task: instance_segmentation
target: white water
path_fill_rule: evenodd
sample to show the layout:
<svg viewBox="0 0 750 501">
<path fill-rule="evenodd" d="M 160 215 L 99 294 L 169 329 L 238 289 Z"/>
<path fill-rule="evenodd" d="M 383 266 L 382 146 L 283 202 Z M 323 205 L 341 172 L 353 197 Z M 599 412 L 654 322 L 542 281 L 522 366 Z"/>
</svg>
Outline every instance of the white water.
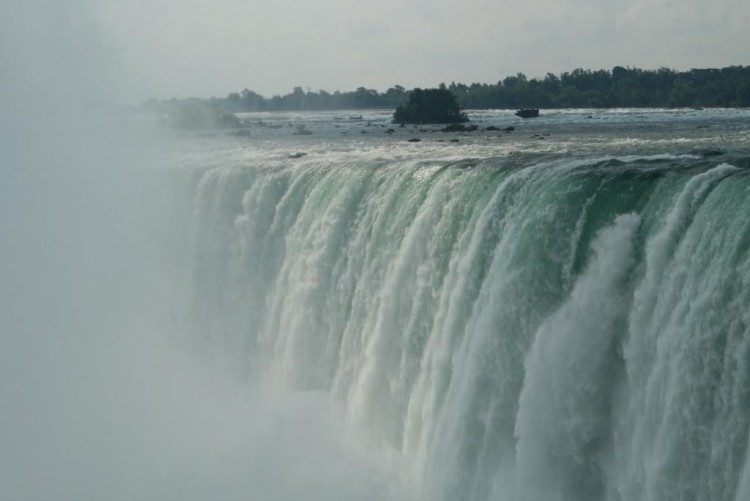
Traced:
<svg viewBox="0 0 750 501">
<path fill-rule="evenodd" d="M 750 415 L 750 263 L 747 253 L 750 227 L 745 220 L 749 186 L 736 139 L 726 140 L 731 153 L 715 161 L 690 151 L 711 143 L 711 137 L 694 137 L 684 150 L 639 145 L 612 131 L 609 136 L 551 139 L 537 150 L 530 138 L 461 137 L 459 146 L 426 138 L 422 146 L 379 138 L 371 141 L 324 138 L 330 143 L 263 139 L 247 145 L 224 137 L 178 137 L 165 169 L 133 169 L 127 143 L 86 150 L 85 141 L 59 146 L 24 161 L 28 177 L 5 176 L 4 218 L 2 315 L 2 489 L 13 499 L 127 499 L 618 500 L 744 500 L 750 491 L 747 455 Z M 285 156 L 302 148 L 311 154 L 296 162 Z M 655 139 L 645 126 L 638 141 Z"/>
<path fill-rule="evenodd" d="M 513 500 L 750 500 L 750 334 L 750 277 L 747 164 L 748 110 L 545 110 L 537 121 L 523 122 L 506 109 L 470 113 L 474 124 L 517 127 L 515 133 L 442 134 L 435 127 L 399 129 L 388 136 L 390 111 L 247 116 L 276 125 L 305 124 L 313 136 L 290 136 L 290 128 L 252 128 L 250 138 L 229 138 L 214 132 L 172 136 L 138 120 L 121 120 L 91 110 L 91 103 L 108 104 L 128 84 L 122 49 L 100 30 L 90 1 L 28 1 L 2 7 L 0 104 L 0 498 L 14 501 L 147 500 Z M 703 159 L 699 149 L 726 150 L 717 160 Z"/>
<path fill-rule="evenodd" d="M 740 170 L 727 164 L 708 165 L 696 174 L 679 175 L 680 162 L 700 162 L 695 155 L 629 155 L 620 162 L 635 167 L 607 169 L 608 158 L 536 162 L 519 169 L 442 167 L 439 162 L 372 163 L 353 166 L 306 163 L 304 168 L 210 170 L 203 177 L 198 194 L 198 268 L 195 277 L 196 305 L 215 301 L 215 279 L 229 298 L 211 304 L 202 328 L 238 349 L 252 376 L 276 394 L 299 389 L 323 391 L 341 402 L 347 423 L 386 444 L 407 463 L 412 495 L 418 499 L 633 499 L 742 499 L 748 430 L 748 349 L 746 276 L 748 225 L 737 217 L 748 189 Z M 662 168 L 662 177 L 638 179 L 632 173 Z"/>
</svg>

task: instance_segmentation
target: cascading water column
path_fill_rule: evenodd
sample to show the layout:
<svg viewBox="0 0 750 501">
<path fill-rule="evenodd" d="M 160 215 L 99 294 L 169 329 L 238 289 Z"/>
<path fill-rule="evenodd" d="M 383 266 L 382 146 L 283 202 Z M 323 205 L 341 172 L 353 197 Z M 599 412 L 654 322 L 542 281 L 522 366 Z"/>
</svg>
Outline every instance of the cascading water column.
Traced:
<svg viewBox="0 0 750 501">
<path fill-rule="evenodd" d="M 748 488 L 742 478 L 748 439 L 748 323 L 750 267 L 746 250 L 750 231 L 742 218 L 726 219 L 743 208 L 748 183 L 739 170 L 726 164 L 685 173 L 668 165 L 636 165 L 639 158 L 536 161 L 510 167 L 501 158 L 450 165 L 431 162 L 376 163 L 354 167 L 311 163 L 282 169 L 250 169 L 206 174 L 200 190 L 202 230 L 220 240 L 203 247 L 196 282 L 199 296 L 206 280 L 214 326 L 251 359 L 262 386 L 279 395 L 300 389 L 326 392 L 341 402 L 348 423 L 399 451 L 412 466 L 414 488 L 418 499 L 581 500 L 731 499 Z M 214 286 L 225 289 L 217 300 L 210 292 Z"/>
</svg>

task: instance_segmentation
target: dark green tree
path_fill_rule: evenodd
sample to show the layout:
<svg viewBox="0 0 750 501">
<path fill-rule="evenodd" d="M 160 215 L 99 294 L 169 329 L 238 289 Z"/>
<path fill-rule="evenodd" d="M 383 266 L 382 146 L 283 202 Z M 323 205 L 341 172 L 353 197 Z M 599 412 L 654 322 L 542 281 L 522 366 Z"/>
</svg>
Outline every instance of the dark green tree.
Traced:
<svg viewBox="0 0 750 501">
<path fill-rule="evenodd" d="M 435 89 L 423 89 L 415 88 L 409 95 L 408 103 L 397 107 L 393 115 L 394 122 L 402 124 L 407 123 L 460 123 L 468 121 L 467 115 L 461 111 L 455 96 L 451 91 L 445 88 Z"/>
<path fill-rule="evenodd" d="M 482 109 L 555 108 L 568 107 L 687 107 L 750 106 L 750 66 L 734 66 L 718 69 L 695 69 L 680 72 L 664 67 L 654 70 L 617 66 L 610 70 L 588 70 L 580 68 L 557 75 L 550 73 L 539 79 L 527 77 L 522 73 L 507 77 L 494 84 L 472 83 L 468 85 L 461 83 L 441 84 L 438 89 L 408 91 L 398 84 L 383 93 L 363 87 L 347 92 L 304 91 L 302 87 L 295 87 L 292 93 L 267 98 L 247 89 L 229 94 L 226 98 L 197 100 L 223 113 L 232 113 L 252 111 L 271 111 L 369 109 L 400 109 L 395 121 L 423 123 L 446 123 L 467 120 L 459 108 Z M 196 108 L 175 109 L 180 105 L 197 99 L 178 100 L 174 98 L 161 101 L 152 99 L 143 104 L 143 109 L 160 114 L 167 113 L 174 116 L 180 124 L 201 123 L 203 115 Z"/>
</svg>

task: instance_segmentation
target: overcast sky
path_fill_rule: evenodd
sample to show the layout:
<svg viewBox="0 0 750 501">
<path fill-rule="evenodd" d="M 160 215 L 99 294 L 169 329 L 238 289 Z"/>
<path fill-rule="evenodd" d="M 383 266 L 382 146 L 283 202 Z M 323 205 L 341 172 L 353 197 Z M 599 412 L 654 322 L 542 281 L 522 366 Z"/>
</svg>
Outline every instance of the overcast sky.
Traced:
<svg viewBox="0 0 750 501">
<path fill-rule="evenodd" d="M 44 29 L 56 32 L 55 45 L 68 37 L 75 37 L 77 46 L 86 46 L 83 64 L 97 64 L 105 58 L 115 76 L 117 97 L 137 101 L 149 97 L 222 96 L 246 87 L 267 96 L 290 92 L 295 85 L 314 90 L 353 90 L 360 86 L 382 90 L 397 84 L 410 88 L 454 81 L 492 83 L 520 71 L 532 77 L 576 69 L 610 69 L 616 65 L 653 69 L 663 66 L 678 69 L 750 64 L 750 2 L 744 0 L 261 0 L 0 0 L 3 5 L 24 5 L 25 16 L 52 17 Z"/>
</svg>

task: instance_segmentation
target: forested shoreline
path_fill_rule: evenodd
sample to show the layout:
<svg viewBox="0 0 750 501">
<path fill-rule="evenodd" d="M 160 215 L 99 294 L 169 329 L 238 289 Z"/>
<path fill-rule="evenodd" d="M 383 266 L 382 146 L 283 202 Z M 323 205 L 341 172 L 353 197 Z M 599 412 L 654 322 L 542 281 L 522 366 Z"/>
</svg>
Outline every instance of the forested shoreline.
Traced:
<svg viewBox="0 0 750 501">
<path fill-rule="evenodd" d="M 529 78 L 522 73 L 507 77 L 494 84 L 464 83 L 439 84 L 439 88 L 446 88 L 454 93 L 462 109 L 569 108 L 656 107 L 750 107 L 750 66 L 734 66 L 718 69 L 693 69 L 681 72 L 666 68 L 650 70 L 617 66 L 610 70 L 591 70 L 577 69 L 557 75 L 549 73 L 544 78 Z M 151 99 L 142 104 L 144 109 L 167 113 L 184 102 L 203 102 L 223 112 L 340 110 L 351 109 L 393 109 L 405 103 L 411 92 L 398 84 L 383 92 L 362 87 L 349 92 L 306 91 L 297 86 L 291 93 L 268 98 L 248 89 L 231 93 L 223 98 Z"/>
</svg>

